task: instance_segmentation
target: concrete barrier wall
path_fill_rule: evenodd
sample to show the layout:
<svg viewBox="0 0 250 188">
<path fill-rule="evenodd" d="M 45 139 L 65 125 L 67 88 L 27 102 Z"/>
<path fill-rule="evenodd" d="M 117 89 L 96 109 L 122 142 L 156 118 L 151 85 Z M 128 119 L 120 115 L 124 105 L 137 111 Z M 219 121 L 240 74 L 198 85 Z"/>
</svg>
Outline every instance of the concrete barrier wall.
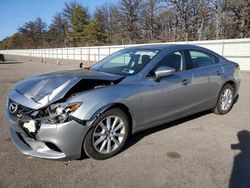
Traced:
<svg viewBox="0 0 250 188">
<path fill-rule="evenodd" d="M 133 46 L 142 45 L 148 45 L 146 44 L 138 44 L 134 45 L 127 45 L 105 46 L 83 47 L 60 48 L 42 49 L 24 49 L 4 50 L 0 51 L 0 53 L 7 54 L 15 55 L 30 56 L 48 58 L 66 59 L 73 60 L 92 61 L 96 62 L 102 59 L 111 53 L 118 51 L 118 50 Z M 250 71 L 250 37 L 245 39 L 233 39 L 221 40 L 199 41 L 188 41 L 184 42 L 164 43 L 165 44 L 192 44 L 202 46 L 211 50 L 212 50 L 225 57 L 240 64 L 241 70 L 246 70 Z M 155 44 L 164 44 L 162 43 L 152 43 Z"/>
</svg>

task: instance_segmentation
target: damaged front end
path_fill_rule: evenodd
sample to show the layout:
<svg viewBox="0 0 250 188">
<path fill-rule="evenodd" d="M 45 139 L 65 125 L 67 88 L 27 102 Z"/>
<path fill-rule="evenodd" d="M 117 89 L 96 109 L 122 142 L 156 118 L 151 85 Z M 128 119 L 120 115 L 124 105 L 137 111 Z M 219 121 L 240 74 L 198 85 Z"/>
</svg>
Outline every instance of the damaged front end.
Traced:
<svg viewBox="0 0 250 188">
<path fill-rule="evenodd" d="M 53 159 L 62 159 L 79 158 L 81 155 L 81 142 L 89 128 L 84 121 L 79 120 L 70 115 L 73 113 L 81 106 L 81 103 L 68 103 L 59 102 L 40 109 L 31 109 L 18 103 L 17 101 L 14 101 L 10 98 L 8 101 L 7 118 L 10 126 L 9 130 L 10 136 L 12 140 L 16 146 L 22 153 L 33 156 L 42 158 Z"/>
<path fill-rule="evenodd" d="M 13 117 L 15 114 L 19 125 L 22 125 L 22 127 L 26 133 L 30 136 L 34 138 L 40 128 L 40 125 L 43 123 L 54 124 L 58 124 L 66 122 L 77 118 L 71 118 L 73 117 L 69 115 L 76 111 L 81 105 L 81 103 L 71 103 L 67 104 L 63 103 L 56 103 L 44 108 L 37 110 L 30 109 L 14 102 L 11 102 L 10 106 L 11 106 L 15 105 L 17 109 L 15 113 L 12 113 Z"/>
<path fill-rule="evenodd" d="M 74 74 L 72 77 L 51 76 L 40 76 L 17 84 L 16 88 L 9 93 L 6 114 L 10 127 L 9 131 L 12 139 L 17 148 L 23 153 L 29 155 L 42 158 L 55 159 L 59 159 L 80 158 L 81 154 L 83 138 L 89 129 L 89 126 L 86 126 L 86 121 L 75 117 L 72 115 L 82 106 L 82 101 L 76 102 L 68 102 L 69 100 L 82 93 L 90 90 L 97 89 L 118 83 L 122 79 L 113 77 L 104 80 L 101 76 L 95 79 L 92 77 L 88 78 Z"/>
</svg>

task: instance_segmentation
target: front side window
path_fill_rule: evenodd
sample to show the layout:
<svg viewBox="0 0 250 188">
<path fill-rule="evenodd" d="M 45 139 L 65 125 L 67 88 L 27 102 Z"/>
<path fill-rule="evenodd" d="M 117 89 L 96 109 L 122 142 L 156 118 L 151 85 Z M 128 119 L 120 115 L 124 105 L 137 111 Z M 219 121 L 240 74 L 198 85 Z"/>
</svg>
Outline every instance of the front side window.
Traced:
<svg viewBox="0 0 250 188">
<path fill-rule="evenodd" d="M 112 54 L 91 67 L 90 66 L 90 70 L 94 70 L 104 72 L 115 74 L 129 76 L 127 75 L 132 75 L 136 74 L 150 62 L 155 56 L 159 51 L 159 50 L 138 49 L 125 49 Z"/>
<path fill-rule="evenodd" d="M 202 67 L 214 64 L 216 63 L 216 60 L 214 56 L 210 54 L 204 52 L 192 50 L 189 51 L 189 52 L 191 60 L 192 66 L 193 68 Z"/>
<path fill-rule="evenodd" d="M 184 60 L 184 56 L 182 52 L 183 51 L 176 51 L 174 52 L 173 52 L 169 54 L 160 61 L 156 66 L 153 71 L 155 71 L 158 67 L 162 66 L 166 66 L 174 68 L 176 71 L 177 72 L 186 70 L 186 68 Z"/>
</svg>

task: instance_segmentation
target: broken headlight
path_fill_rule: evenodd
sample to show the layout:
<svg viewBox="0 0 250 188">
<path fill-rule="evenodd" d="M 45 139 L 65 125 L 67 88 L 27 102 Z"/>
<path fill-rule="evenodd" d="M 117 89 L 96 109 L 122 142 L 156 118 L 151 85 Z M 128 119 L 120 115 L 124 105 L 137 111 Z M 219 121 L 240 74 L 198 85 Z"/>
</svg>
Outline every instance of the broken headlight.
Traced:
<svg viewBox="0 0 250 188">
<path fill-rule="evenodd" d="M 75 112 L 81 105 L 81 103 L 70 103 L 72 104 L 68 104 L 64 105 L 64 104 L 58 106 L 55 110 L 55 114 L 52 115 L 54 123 L 55 122 L 59 122 L 61 123 L 67 121 L 69 119 L 70 113 Z"/>
</svg>

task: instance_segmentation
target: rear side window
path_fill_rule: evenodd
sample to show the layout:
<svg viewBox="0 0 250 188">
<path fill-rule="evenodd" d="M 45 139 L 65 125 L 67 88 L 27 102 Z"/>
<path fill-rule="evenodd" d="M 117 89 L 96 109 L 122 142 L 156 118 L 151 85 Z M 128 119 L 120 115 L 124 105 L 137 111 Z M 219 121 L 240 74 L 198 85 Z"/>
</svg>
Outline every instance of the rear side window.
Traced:
<svg viewBox="0 0 250 188">
<path fill-rule="evenodd" d="M 217 63 L 218 60 L 217 59 L 214 55 L 204 52 L 194 50 L 190 50 L 189 52 L 191 60 L 192 66 L 192 68 L 203 67 Z"/>
</svg>

